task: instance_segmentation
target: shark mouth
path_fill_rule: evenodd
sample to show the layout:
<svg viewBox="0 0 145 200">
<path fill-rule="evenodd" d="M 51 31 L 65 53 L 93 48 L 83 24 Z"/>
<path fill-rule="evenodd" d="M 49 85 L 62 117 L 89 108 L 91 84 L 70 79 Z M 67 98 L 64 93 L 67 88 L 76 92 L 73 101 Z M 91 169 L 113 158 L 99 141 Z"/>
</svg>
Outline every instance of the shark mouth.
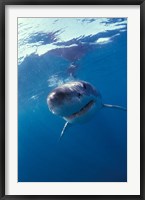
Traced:
<svg viewBox="0 0 145 200">
<path fill-rule="evenodd" d="M 65 117 L 66 120 L 69 121 L 81 116 L 85 114 L 95 103 L 95 102 L 96 101 L 92 100 L 90 101 L 82 108 L 77 112 L 76 112 L 69 116 Z"/>
</svg>

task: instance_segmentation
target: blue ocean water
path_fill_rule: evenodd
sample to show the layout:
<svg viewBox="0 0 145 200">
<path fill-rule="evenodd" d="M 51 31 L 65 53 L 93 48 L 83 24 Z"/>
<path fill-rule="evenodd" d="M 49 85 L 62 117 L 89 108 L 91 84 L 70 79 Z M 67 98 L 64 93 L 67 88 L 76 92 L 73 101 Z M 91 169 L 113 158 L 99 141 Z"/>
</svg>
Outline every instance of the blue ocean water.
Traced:
<svg viewBox="0 0 145 200">
<path fill-rule="evenodd" d="M 63 119 L 54 115 L 49 111 L 46 100 L 49 92 L 59 85 L 72 80 L 84 80 L 94 85 L 101 93 L 103 103 L 114 104 L 127 107 L 127 18 L 19 18 L 18 21 L 18 181 L 21 182 L 127 182 L 127 112 L 115 109 L 109 109 L 105 108 L 98 111 L 93 119 L 86 123 L 82 124 L 74 124 L 68 129 L 60 142 L 58 141 L 65 122 Z"/>
</svg>

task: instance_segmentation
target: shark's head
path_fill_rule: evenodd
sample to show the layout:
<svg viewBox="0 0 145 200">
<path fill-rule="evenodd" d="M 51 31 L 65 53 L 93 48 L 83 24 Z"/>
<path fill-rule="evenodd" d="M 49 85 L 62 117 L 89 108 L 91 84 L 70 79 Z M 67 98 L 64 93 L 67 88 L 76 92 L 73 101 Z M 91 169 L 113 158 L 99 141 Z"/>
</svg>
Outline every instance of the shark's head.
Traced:
<svg viewBox="0 0 145 200">
<path fill-rule="evenodd" d="M 50 111 L 54 114 L 59 116 L 63 118 L 68 122 L 70 123 L 81 122 L 88 120 L 91 116 L 93 116 L 96 111 L 102 108 L 102 104 L 101 97 L 100 93 L 90 84 L 86 82 L 82 81 L 72 81 L 74 82 L 69 82 L 62 85 L 56 88 L 48 95 L 47 99 L 47 103 Z"/>
</svg>

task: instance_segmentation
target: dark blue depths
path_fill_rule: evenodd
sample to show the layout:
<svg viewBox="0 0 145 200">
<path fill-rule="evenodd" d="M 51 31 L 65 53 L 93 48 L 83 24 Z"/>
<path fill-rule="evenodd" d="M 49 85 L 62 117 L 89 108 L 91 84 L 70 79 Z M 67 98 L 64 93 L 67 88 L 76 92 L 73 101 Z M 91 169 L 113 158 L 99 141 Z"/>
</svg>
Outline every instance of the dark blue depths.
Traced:
<svg viewBox="0 0 145 200">
<path fill-rule="evenodd" d="M 100 37 L 108 36 L 116 34 L 115 30 L 106 33 L 95 37 L 88 37 L 84 39 L 84 46 L 77 41 L 80 49 L 71 49 L 61 57 L 59 50 L 47 52 L 46 54 L 40 56 L 33 54 L 26 58 L 20 65 L 18 69 L 18 88 L 19 94 L 18 98 L 19 102 L 18 107 L 19 108 L 18 115 L 18 181 L 21 182 L 123 182 L 127 181 L 127 112 L 115 109 L 110 109 L 104 108 L 100 110 L 92 120 L 84 124 L 77 124 L 73 125 L 69 128 L 60 142 L 58 142 L 59 137 L 65 121 L 49 112 L 46 101 L 47 95 L 54 87 L 48 87 L 48 78 L 54 74 L 63 79 L 69 78 L 68 67 L 72 62 L 77 66 L 75 74 L 76 79 L 84 80 L 91 83 L 100 90 L 103 103 L 122 105 L 127 107 L 127 33 L 122 31 L 120 35 L 113 38 L 112 42 L 104 44 L 93 45 L 93 41 Z M 68 55 L 73 52 L 73 56 Z M 88 44 L 92 41 L 92 45 Z M 78 52 L 75 57 L 75 52 Z"/>
</svg>

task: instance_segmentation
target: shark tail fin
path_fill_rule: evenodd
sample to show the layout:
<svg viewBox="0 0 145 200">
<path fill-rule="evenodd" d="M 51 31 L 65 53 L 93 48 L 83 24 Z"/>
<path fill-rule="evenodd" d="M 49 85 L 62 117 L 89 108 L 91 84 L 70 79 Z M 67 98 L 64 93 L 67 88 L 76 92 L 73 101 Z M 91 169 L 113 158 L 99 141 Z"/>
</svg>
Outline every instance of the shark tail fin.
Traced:
<svg viewBox="0 0 145 200">
<path fill-rule="evenodd" d="M 64 131 L 65 133 L 67 126 L 68 128 L 69 123 L 70 122 L 66 122 L 62 130 L 59 140 L 59 142 L 64 134 Z"/>
<path fill-rule="evenodd" d="M 127 108 L 117 105 L 103 104 L 103 107 L 107 108 L 118 109 L 125 111 L 127 111 Z"/>
</svg>

